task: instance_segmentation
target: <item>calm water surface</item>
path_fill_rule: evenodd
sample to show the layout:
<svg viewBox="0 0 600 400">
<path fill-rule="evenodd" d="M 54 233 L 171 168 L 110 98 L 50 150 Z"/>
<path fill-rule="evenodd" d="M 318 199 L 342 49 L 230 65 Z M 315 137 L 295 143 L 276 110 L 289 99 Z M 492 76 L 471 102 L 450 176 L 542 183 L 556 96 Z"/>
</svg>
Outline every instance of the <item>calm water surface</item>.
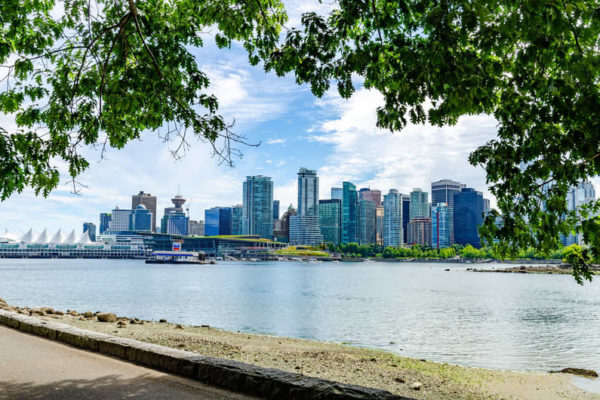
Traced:
<svg viewBox="0 0 600 400">
<path fill-rule="evenodd" d="M 471 366 L 501 369 L 543 371 L 571 366 L 600 370 L 600 277 L 582 287 L 577 285 L 571 276 L 480 273 L 465 272 L 465 264 L 393 263 L 325 263 L 315 264 L 288 262 L 258 263 L 222 262 L 217 265 L 201 266 L 148 265 L 136 260 L 0 260 L 0 296 L 13 305 L 114 312 L 120 315 L 188 324 L 204 324 L 227 329 L 346 343 L 383 349 L 407 356 Z"/>
</svg>

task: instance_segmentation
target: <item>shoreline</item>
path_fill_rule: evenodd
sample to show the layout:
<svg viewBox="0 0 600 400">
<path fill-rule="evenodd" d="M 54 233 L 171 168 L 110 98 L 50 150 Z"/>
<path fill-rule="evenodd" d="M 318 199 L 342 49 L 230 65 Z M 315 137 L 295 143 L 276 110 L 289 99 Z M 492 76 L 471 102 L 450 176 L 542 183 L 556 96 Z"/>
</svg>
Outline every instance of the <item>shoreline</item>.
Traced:
<svg viewBox="0 0 600 400">
<path fill-rule="evenodd" d="M 431 400 L 444 398 L 481 400 L 496 399 L 568 399 L 599 400 L 600 395 L 584 391 L 572 385 L 573 375 L 491 370 L 453 365 L 403 357 L 384 351 L 333 343 L 249 333 L 227 331 L 206 326 L 192 326 L 127 318 L 109 314 L 108 322 L 99 322 L 98 313 L 69 311 L 69 313 L 48 308 L 13 307 L 0 300 L 0 308 L 50 321 L 57 321 L 79 328 L 194 352 L 207 356 L 221 358 L 346 383 L 386 390 L 404 396 Z M 421 384 L 418 391 L 412 388 L 417 382 Z"/>
</svg>

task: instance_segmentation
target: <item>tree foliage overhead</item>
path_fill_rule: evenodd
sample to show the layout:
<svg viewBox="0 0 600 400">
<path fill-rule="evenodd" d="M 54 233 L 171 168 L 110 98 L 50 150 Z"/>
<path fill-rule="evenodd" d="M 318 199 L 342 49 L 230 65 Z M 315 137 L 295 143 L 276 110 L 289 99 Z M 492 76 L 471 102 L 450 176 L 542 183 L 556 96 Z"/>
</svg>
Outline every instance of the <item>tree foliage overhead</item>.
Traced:
<svg viewBox="0 0 600 400">
<path fill-rule="evenodd" d="M 318 97 L 334 84 L 343 98 L 352 96 L 357 82 L 384 95 L 384 105 L 377 110 L 378 126 L 399 132 L 408 123 L 455 124 L 460 116 L 485 113 L 498 120 L 498 137 L 473 151 L 469 161 L 484 168 L 499 209 L 486 219 L 483 235 L 488 244 L 497 239 L 497 251 L 508 256 L 528 247 L 547 253 L 558 247 L 560 234 L 580 233 L 590 246 L 570 255 L 576 279 L 591 278 L 586 263 L 600 257 L 600 226 L 596 202 L 576 212 L 567 210 L 566 195 L 569 188 L 600 172 L 600 120 L 599 73 L 600 6 L 597 1 L 477 0 L 338 0 L 329 14 L 304 13 L 301 26 L 279 35 L 287 17 L 279 0 L 84 0 L 3 0 L 0 4 L 0 61 L 7 73 L 0 85 L 0 113 L 15 115 L 17 128 L 0 127 L 0 198 L 29 186 L 46 195 L 59 181 L 54 159 L 65 159 L 73 178 L 88 166 L 78 152 L 78 145 L 105 144 L 119 148 L 145 131 L 167 127 L 167 134 L 177 134 L 185 147 L 187 130 L 215 145 L 214 150 L 230 163 L 231 141 L 241 140 L 218 113 L 218 100 L 205 92 L 209 82 L 189 49 L 202 46 L 202 32 L 209 27 L 216 29 L 215 40 L 220 47 L 228 47 L 232 41 L 243 42 L 252 65 L 263 61 L 266 69 L 281 75 L 292 73 L 299 84 L 307 83 Z M 223 137 L 223 148 L 216 144 Z"/>
<path fill-rule="evenodd" d="M 377 110 L 378 126 L 399 132 L 407 123 L 455 124 L 460 116 L 483 113 L 491 115 L 498 121 L 498 137 L 475 150 L 470 156 L 470 163 L 485 168 L 490 189 L 498 201 L 498 209 L 486 221 L 482 236 L 490 243 L 498 238 L 497 248 L 504 255 L 516 255 L 520 249 L 533 247 L 547 254 L 558 247 L 561 234 L 579 233 L 590 246 L 569 258 L 575 265 L 574 274 L 579 283 L 582 278 L 592 279 L 586 263 L 600 255 L 600 227 L 597 203 L 576 212 L 567 210 L 566 194 L 568 189 L 600 171 L 600 51 L 600 5 L 597 1 L 427 0 L 403 1 L 369 0 L 339 0 L 334 10 L 327 16 L 308 13 L 303 16 L 302 27 L 288 32 L 284 42 L 268 59 L 266 67 L 282 75 L 293 71 L 298 83 L 308 83 L 315 95 L 320 96 L 334 83 L 342 97 L 349 98 L 355 90 L 354 77 L 361 76 L 364 87 L 381 91 L 385 104 Z"/>
<path fill-rule="evenodd" d="M 190 50 L 203 46 L 207 31 L 211 31 L 218 46 L 226 49 L 234 40 L 243 43 L 253 64 L 265 57 L 279 38 L 279 29 L 287 17 L 280 2 L 271 0 L 180 0 L 174 1 L 152 0 L 139 1 L 129 0 L 1 0 L 0 8 L 0 113 L 14 116 L 16 126 L 0 126 L 0 200 L 28 185 L 46 196 L 59 182 L 58 160 L 65 161 L 73 179 L 89 165 L 80 153 L 82 145 L 112 146 L 119 149 L 146 130 L 160 130 L 166 138 L 177 137 L 176 157 L 188 146 L 190 134 L 212 143 L 214 153 L 230 165 L 236 153 L 235 142 L 245 142 L 243 137 L 232 132 L 231 127 L 218 112 L 218 99 L 208 93 L 209 79 Z"/>
</svg>

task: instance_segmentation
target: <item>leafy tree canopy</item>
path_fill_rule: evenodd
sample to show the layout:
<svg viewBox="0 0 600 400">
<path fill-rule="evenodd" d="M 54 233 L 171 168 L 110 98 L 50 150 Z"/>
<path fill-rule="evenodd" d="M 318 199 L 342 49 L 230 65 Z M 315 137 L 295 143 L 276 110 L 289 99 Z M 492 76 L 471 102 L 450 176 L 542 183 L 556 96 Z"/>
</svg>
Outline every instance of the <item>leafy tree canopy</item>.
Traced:
<svg viewBox="0 0 600 400">
<path fill-rule="evenodd" d="M 188 132 L 211 143 L 215 153 L 230 164 L 235 142 L 244 142 L 244 138 L 233 133 L 230 126 L 218 112 L 218 100 L 206 91 L 210 82 L 189 50 L 202 46 L 208 30 L 215 33 L 214 39 L 219 47 L 228 48 L 234 40 L 244 44 L 252 64 L 267 56 L 279 38 L 280 28 L 287 18 L 280 2 L 269 0 L 180 0 L 174 1 L 140 0 L 1 0 L 0 8 L 0 113 L 14 115 L 16 128 L 0 126 L 0 199 L 4 200 L 14 192 L 29 186 L 46 196 L 59 182 L 58 159 L 66 162 L 73 179 L 87 167 L 88 163 L 80 153 L 82 145 L 112 146 L 119 149 L 146 130 L 162 129 L 165 137 L 178 137 L 179 147 L 174 151 L 176 155 L 188 145 Z"/>
<path fill-rule="evenodd" d="M 558 247 L 560 234 L 580 233 L 590 246 L 571 255 L 576 279 L 592 279 L 586 264 L 600 255 L 600 226 L 596 202 L 576 212 L 567 210 L 566 193 L 570 187 L 600 171 L 599 135 L 600 7 L 597 1 L 425 0 L 399 1 L 373 0 L 338 0 L 329 14 L 304 13 L 301 26 L 279 35 L 286 17 L 281 3 L 276 0 L 93 1 L 73 0 L 60 2 L 64 12 L 54 15 L 59 2 L 52 0 L 5 0 L 0 3 L 0 63 L 7 65 L 9 86 L 0 93 L 0 112 L 16 115 L 17 129 L 0 128 L 0 194 L 3 199 L 28 185 L 46 195 L 58 182 L 58 173 L 51 161 L 56 158 L 67 160 L 72 177 L 88 166 L 77 150 L 80 144 L 106 143 L 119 148 L 145 130 L 174 125 L 184 144 L 186 129 L 214 144 L 216 152 L 228 158 L 231 140 L 238 140 L 218 112 L 218 100 L 204 92 L 209 83 L 188 48 L 202 46 L 201 30 L 216 26 L 218 46 L 226 47 L 234 40 L 243 42 L 253 65 L 263 61 L 266 69 L 281 75 L 293 72 L 299 84 L 307 83 L 318 97 L 334 84 L 343 98 L 352 96 L 358 76 L 363 86 L 382 92 L 385 102 L 377 111 L 378 126 L 399 132 L 407 123 L 455 124 L 461 115 L 487 113 L 498 120 L 498 137 L 472 152 L 469 162 L 483 167 L 499 208 L 487 218 L 482 233 L 488 243 L 499 238 L 495 246 L 501 254 L 514 255 L 524 247 L 547 253 Z M 220 136 L 226 140 L 224 149 L 215 145 Z"/>
</svg>

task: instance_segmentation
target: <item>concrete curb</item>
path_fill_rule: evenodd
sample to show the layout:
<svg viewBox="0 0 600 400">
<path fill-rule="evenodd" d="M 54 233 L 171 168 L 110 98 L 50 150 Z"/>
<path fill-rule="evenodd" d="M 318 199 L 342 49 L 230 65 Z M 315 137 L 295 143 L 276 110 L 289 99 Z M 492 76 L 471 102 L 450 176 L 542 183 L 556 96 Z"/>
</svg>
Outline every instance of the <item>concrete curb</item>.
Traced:
<svg viewBox="0 0 600 400">
<path fill-rule="evenodd" d="M 199 381 L 203 383 L 250 395 L 269 399 L 304 400 L 312 399 L 323 400 L 353 400 L 366 399 L 389 400 L 415 400 L 377 389 L 339 383 L 274 369 L 264 368 L 230 360 L 202 356 L 196 353 L 114 336 L 76 328 L 62 323 L 46 321 L 36 318 L 0 309 L 0 323 L 18 330 L 54 340 L 80 348 L 112 356 L 144 366 Z"/>
</svg>

